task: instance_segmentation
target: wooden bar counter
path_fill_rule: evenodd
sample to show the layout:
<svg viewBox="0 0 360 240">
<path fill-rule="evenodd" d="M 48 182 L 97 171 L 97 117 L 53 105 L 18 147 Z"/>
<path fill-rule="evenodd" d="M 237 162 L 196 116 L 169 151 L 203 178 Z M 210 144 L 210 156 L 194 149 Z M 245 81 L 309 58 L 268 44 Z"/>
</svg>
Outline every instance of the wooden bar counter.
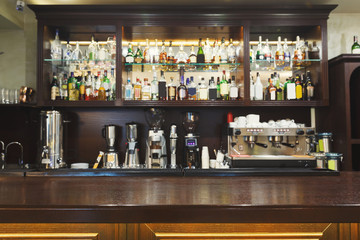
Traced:
<svg viewBox="0 0 360 240">
<path fill-rule="evenodd" d="M 248 177 L 0 177 L 0 221 L 4 223 L 36 223 L 43 222 L 64 223 L 68 222 L 77 223 L 136 223 L 147 222 L 200 223 L 264 223 L 305 222 L 309 223 L 320 222 L 360 222 L 360 172 L 341 172 L 340 176 Z"/>
</svg>

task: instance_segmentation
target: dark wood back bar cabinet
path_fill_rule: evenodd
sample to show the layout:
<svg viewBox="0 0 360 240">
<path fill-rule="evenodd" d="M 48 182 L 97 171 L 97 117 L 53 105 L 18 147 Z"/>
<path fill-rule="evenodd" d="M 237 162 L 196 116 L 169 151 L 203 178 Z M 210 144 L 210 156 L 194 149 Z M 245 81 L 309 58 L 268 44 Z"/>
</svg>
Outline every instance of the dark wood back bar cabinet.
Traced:
<svg viewBox="0 0 360 240">
<path fill-rule="evenodd" d="M 180 145 L 182 144 L 184 132 L 181 124 L 181 113 L 187 111 L 198 111 L 200 115 L 200 123 L 198 131 L 200 136 L 200 145 L 207 145 L 211 148 L 225 147 L 223 128 L 225 126 L 227 113 L 231 111 L 236 116 L 256 113 L 261 115 L 261 121 L 267 121 L 271 119 L 291 118 L 310 126 L 310 108 L 328 107 L 329 103 L 328 78 L 327 20 L 330 13 L 337 5 L 267 6 L 238 6 L 234 7 L 212 6 L 176 6 L 71 6 L 61 5 L 55 6 L 29 5 L 38 18 L 38 55 L 37 110 L 42 109 L 58 109 L 64 112 L 67 119 L 71 121 L 67 126 L 66 143 L 66 156 L 68 164 L 75 162 L 94 162 L 99 150 L 105 150 L 105 141 L 101 136 L 101 130 L 104 124 L 115 124 L 121 127 L 120 139 L 118 146 L 121 163 L 124 159 L 126 136 L 125 126 L 127 122 L 134 121 L 140 123 L 139 136 L 140 147 L 144 147 L 148 128 L 144 115 L 144 109 L 151 107 L 163 107 L 166 111 L 165 135 L 169 136 L 170 123 L 178 124 Z M 221 70 L 225 68 L 228 77 L 234 76 L 240 88 L 239 100 L 227 101 L 127 101 L 123 99 L 122 89 L 128 78 L 135 82 L 135 77 L 151 77 L 155 70 L 159 78 L 163 66 L 148 64 L 130 65 L 124 62 L 128 43 L 143 44 L 147 38 L 152 42 L 158 38 L 159 48 L 163 39 L 168 50 L 169 41 L 174 41 L 174 53 L 178 52 L 178 47 L 175 43 L 184 42 L 187 48 L 197 44 L 199 38 L 209 38 L 212 44 L 216 39 L 220 41 L 223 37 L 228 42 L 231 37 L 237 49 L 236 64 L 223 64 L 217 69 L 212 65 L 206 66 L 213 71 L 186 71 L 185 78 L 192 76 L 197 80 L 202 76 L 207 80 L 212 76 L 216 78 L 222 74 Z M 116 39 L 116 57 L 109 59 L 110 68 L 114 68 L 114 99 L 110 101 L 78 101 L 50 100 L 50 85 L 53 72 L 61 74 L 69 70 L 64 62 L 51 60 L 50 43 L 55 37 L 56 28 L 63 44 L 90 41 L 92 34 L 101 44 L 107 44 L 108 38 Z M 274 69 L 256 65 L 250 61 L 250 52 L 260 36 L 269 40 L 271 44 L 276 44 L 277 37 L 287 38 L 291 47 L 295 44 L 296 36 L 318 46 L 320 54 L 319 58 L 285 69 Z M 315 86 L 315 98 L 310 101 L 254 101 L 250 99 L 250 79 L 259 71 L 262 77 L 263 85 L 267 83 L 267 75 L 275 71 L 280 72 L 283 82 L 286 77 L 304 73 L 309 70 L 312 74 L 313 82 Z M 172 74 L 177 82 L 179 74 L 168 66 L 165 75 L 167 82 Z M 24 143 L 30 146 L 34 145 L 34 140 L 29 137 Z M 29 147 L 34 153 L 30 156 L 36 156 L 36 148 Z M 177 160 L 179 164 L 182 157 L 181 149 Z M 5 135 L 11 133 L 2 125 Z M 334 126 L 330 125 L 327 131 L 332 131 Z M 29 128 L 26 122 L 20 127 Z M 35 157 L 30 157 L 29 161 L 35 161 Z M 82 52 L 86 56 L 86 48 Z M 145 153 L 141 153 L 142 161 Z"/>
</svg>

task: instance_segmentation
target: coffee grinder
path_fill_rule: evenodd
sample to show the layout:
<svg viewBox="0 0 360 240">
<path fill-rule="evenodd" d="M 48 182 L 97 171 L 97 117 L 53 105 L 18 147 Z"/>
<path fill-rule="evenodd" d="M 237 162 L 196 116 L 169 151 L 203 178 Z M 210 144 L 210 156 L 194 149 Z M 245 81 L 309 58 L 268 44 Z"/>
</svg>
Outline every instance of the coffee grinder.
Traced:
<svg viewBox="0 0 360 240">
<path fill-rule="evenodd" d="M 150 126 L 148 138 L 146 144 L 146 156 L 145 162 L 146 168 L 166 168 L 167 162 L 166 144 L 166 140 L 164 136 L 164 131 L 161 129 L 164 122 L 164 116 L 165 112 L 161 109 L 155 108 L 151 108 L 146 110 L 145 114 L 146 120 L 149 126 Z"/>
<path fill-rule="evenodd" d="M 139 160 L 138 151 L 139 153 L 137 138 L 137 134 L 138 124 L 132 122 L 126 124 L 127 148 L 126 146 L 125 160 L 124 167 L 125 168 L 138 168 L 140 167 Z"/>
<path fill-rule="evenodd" d="M 102 134 L 103 136 L 106 140 L 107 146 L 107 150 L 104 155 L 103 168 L 111 169 L 114 168 L 119 168 L 119 165 L 118 154 L 115 148 L 116 139 L 117 135 L 117 126 L 113 125 L 105 125 L 105 126 L 102 130 Z"/>
<path fill-rule="evenodd" d="M 200 156 L 198 144 L 198 137 L 200 137 L 195 134 L 196 129 L 198 125 L 199 118 L 199 114 L 195 112 L 186 112 L 184 117 L 183 120 L 183 126 L 186 133 L 187 133 L 184 140 L 185 140 L 184 153 L 184 160 L 183 164 L 184 168 L 199 168 L 201 167 L 200 160 Z"/>
</svg>

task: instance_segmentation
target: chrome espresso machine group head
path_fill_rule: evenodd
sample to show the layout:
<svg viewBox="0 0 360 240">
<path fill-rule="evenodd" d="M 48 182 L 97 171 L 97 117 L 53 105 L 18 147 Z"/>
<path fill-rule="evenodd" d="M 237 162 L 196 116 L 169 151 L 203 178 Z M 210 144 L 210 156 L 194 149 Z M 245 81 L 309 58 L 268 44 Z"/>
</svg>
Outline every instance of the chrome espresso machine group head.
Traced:
<svg viewBox="0 0 360 240">
<path fill-rule="evenodd" d="M 139 152 L 137 138 L 138 124 L 133 122 L 126 124 L 127 148 L 126 146 L 126 149 L 124 167 L 127 168 L 138 168 L 140 167 L 139 160 Z"/>
<path fill-rule="evenodd" d="M 145 162 L 146 168 L 166 168 L 167 166 L 166 140 L 164 135 L 164 131 L 161 129 L 164 122 L 164 114 L 165 114 L 164 110 L 156 108 L 149 108 L 145 113 L 146 121 L 150 127 L 147 141 L 146 142 L 146 151 Z"/>
</svg>

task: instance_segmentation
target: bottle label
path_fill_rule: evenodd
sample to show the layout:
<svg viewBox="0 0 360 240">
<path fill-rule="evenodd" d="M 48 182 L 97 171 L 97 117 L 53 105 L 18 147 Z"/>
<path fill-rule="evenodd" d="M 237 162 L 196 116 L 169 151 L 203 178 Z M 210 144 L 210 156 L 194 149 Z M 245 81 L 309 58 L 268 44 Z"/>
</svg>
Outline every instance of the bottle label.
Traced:
<svg viewBox="0 0 360 240">
<path fill-rule="evenodd" d="M 220 86 L 220 94 L 223 95 L 227 95 L 229 92 L 228 88 L 228 84 L 224 83 L 223 82 Z"/>
<path fill-rule="evenodd" d="M 125 100 L 129 100 L 132 99 L 131 92 L 132 94 L 132 90 L 129 88 L 127 89 L 125 89 Z"/>
<path fill-rule="evenodd" d="M 179 99 L 181 99 L 181 100 L 186 98 L 186 90 L 184 89 L 180 89 L 179 92 Z"/>
<path fill-rule="evenodd" d="M 302 86 L 301 85 L 297 85 L 296 88 L 296 99 L 302 99 Z"/>
<path fill-rule="evenodd" d="M 176 100 L 176 88 L 174 87 L 169 87 L 168 90 L 169 100 Z"/>
<path fill-rule="evenodd" d="M 134 57 L 132 56 L 127 56 L 125 60 L 126 63 L 134 63 Z"/>
<path fill-rule="evenodd" d="M 190 63 L 196 63 L 197 61 L 197 60 L 196 56 L 190 56 L 189 60 L 190 58 Z"/>
<path fill-rule="evenodd" d="M 352 53 L 355 54 L 360 54 L 360 48 L 354 48 L 356 49 L 352 49 Z"/>
<path fill-rule="evenodd" d="M 234 99 L 238 97 L 238 88 L 236 87 L 231 87 L 230 90 L 230 98 Z"/>
<path fill-rule="evenodd" d="M 276 100 L 276 90 L 274 89 L 270 89 L 270 100 Z"/>
<path fill-rule="evenodd" d="M 314 86 L 307 86 L 307 94 L 308 98 L 313 98 L 314 96 Z"/>
<path fill-rule="evenodd" d="M 141 96 L 141 89 L 139 88 L 135 88 L 134 91 L 134 96 L 135 100 L 139 100 Z"/>
<path fill-rule="evenodd" d="M 290 100 L 296 99 L 295 84 L 296 83 L 288 83 L 287 86 L 287 99 Z"/>
<path fill-rule="evenodd" d="M 200 89 L 199 94 L 199 99 L 202 100 L 208 100 L 208 95 L 207 97 L 208 93 L 207 89 Z"/>
<path fill-rule="evenodd" d="M 196 94 L 196 88 L 188 88 L 188 92 L 189 96 L 195 96 Z"/>
<path fill-rule="evenodd" d="M 51 100 L 56 100 L 56 97 L 59 96 L 59 88 L 55 86 L 54 85 L 51 89 Z"/>
</svg>

